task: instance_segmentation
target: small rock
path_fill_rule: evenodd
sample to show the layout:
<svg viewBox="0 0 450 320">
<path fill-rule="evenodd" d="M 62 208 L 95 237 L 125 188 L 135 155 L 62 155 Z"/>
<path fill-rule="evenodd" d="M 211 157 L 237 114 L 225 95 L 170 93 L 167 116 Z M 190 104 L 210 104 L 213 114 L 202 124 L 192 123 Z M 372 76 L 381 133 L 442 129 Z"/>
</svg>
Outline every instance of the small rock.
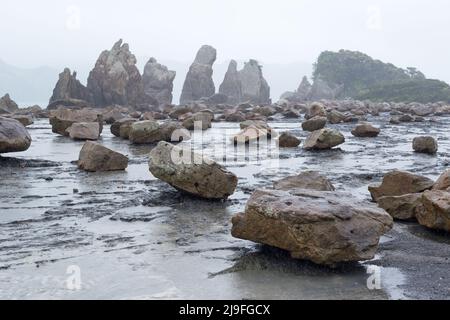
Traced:
<svg viewBox="0 0 450 320">
<path fill-rule="evenodd" d="M 338 131 L 334 129 L 325 128 L 325 129 L 318 130 L 311 133 L 305 141 L 303 147 L 303 148 L 308 150 L 313 149 L 330 149 L 341 144 L 345 142 L 345 137 Z"/>
<path fill-rule="evenodd" d="M 360 123 L 351 131 L 352 135 L 356 137 L 376 137 L 380 134 L 380 129 L 375 127 L 368 123 Z"/>
<path fill-rule="evenodd" d="M 336 189 L 329 180 L 318 172 L 314 171 L 306 171 L 294 176 L 290 176 L 280 180 L 274 183 L 274 189 L 287 191 L 293 189 L 298 188 L 314 190 L 321 191 L 333 191 Z"/>
<path fill-rule="evenodd" d="M 76 140 L 98 140 L 98 139 L 100 135 L 100 127 L 98 123 L 99 122 L 82 122 L 80 123 L 74 123 L 66 130 L 69 132 L 69 136 L 73 139 Z"/>
<path fill-rule="evenodd" d="M 80 152 L 78 163 L 78 167 L 83 170 L 91 172 L 102 171 L 110 171 L 125 170 L 128 165 L 128 158 L 120 153 L 116 152 L 101 145 L 95 142 L 87 141 L 83 146 Z"/>
<path fill-rule="evenodd" d="M 288 132 L 282 132 L 278 139 L 280 148 L 294 148 L 299 146 L 301 142 L 301 140 L 294 135 Z"/>
<path fill-rule="evenodd" d="M 438 144 L 435 138 L 434 138 L 430 136 L 418 136 L 420 137 L 415 137 L 413 140 L 413 149 L 414 151 L 419 153 L 436 154 L 438 150 Z"/>
<path fill-rule="evenodd" d="M 324 128 L 327 122 L 327 117 L 317 116 L 307 120 L 302 123 L 302 130 L 312 132 Z"/>
</svg>

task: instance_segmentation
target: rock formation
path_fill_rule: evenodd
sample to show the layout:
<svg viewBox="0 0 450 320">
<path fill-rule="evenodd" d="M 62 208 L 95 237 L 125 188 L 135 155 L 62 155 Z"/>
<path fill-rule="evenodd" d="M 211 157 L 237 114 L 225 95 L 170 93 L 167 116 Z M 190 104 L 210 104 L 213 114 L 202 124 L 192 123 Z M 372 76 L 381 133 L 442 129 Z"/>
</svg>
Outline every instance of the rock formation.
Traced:
<svg viewBox="0 0 450 320">
<path fill-rule="evenodd" d="M 3 113 L 13 113 L 19 110 L 19 108 L 17 104 L 10 98 L 9 94 L 5 94 L 1 99 L 0 97 L 0 112 L 1 114 L 3 109 Z"/>
<path fill-rule="evenodd" d="M 180 99 L 180 104 L 187 104 L 191 102 L 196 101 L 202 98 L 207 98 L 215 94 L 215 86 L 212 77 L 213 71 L 212 67 L 216 59 L 217 50 L 208 45 L 204 45 L 199 50 L 193 63 L 190 67 L 185 80 Z"/>
<path fill-rule="evenodd" d="M 173 98 L 172 94 L 173 88 L 173 82 L 177 72 L 168 70 L 166 66 L 162 65 L 154 58 L 150 58 L 150 59 L 145 66 L 144 71 L 142 78 L 144 93 L 157 101 L 158 101 L 159 105 L 167 104 L 171 104 Z"/>
<path fill-rule="evenodd" d="M 242 102 L 242 89 L 241 82 L 237 68 L 237 63 L 235 60 L 231 60 L 226 73 L 223 81 L 219 88 L 219 93 L 226 95 L 228 98 L 227 102 L 230 104 L 237 104 Z"/>
<path fill-rule="evenodd" d="M 267 82 L 263 77 L 262 68 L 256 60 L 251 59 L 245 65 L 243 69 L 239 71 L 239 78 L 241 83 L 242 93 L 242 101 L 248 101 L 255 104 L 271 104 L 270 95 L 270 88 Z"/>
<path fill-rule="evenodd" d="M 25 151 L 30 147 L 32 140 L 28 132 L 24 126 L 17 120 L 8 118 L 0 117 L 0 153 L 18 152 Z"/>
<path fill-rule="evenodd" d="M 312 86 L 307 77 L 305 76 L 304 76 L 297 90 L 293 92 L 286 92 L 282 94 L 281 99 L 285 99 L 289 101 L 290 102 L 299 103 L 307 101 L 309 98 L 312 87 Z"/>
<path fill-rule="evenodd" d="M 50 104 L 56 101 L 61 100 L 67 100 L 74 99 L 86 101 L 92 101 L 92 97 L 91 94 L 87 88 L 77 80 L 77 73 L 74 71 L 72 74 L 69 68 L 65 68 L 63 72 L 59 74 L 59 78 L 53 91 L 53 94 L 49 102 Z"/>
<path fill-rule="evenodd" d="M 93 96 L 93 100 L 96 106 L 106 106 L 115 104 L 125 106 L 129 105 L 134 106 L 141 104 L 158 104 L 155 100 L 145 95 L 142 82 L 142 78 L 136 65 L 136 57 L 130 52 L 128 44 L 123 44 L 121 39 L 109 50 L 103 51 L 99 57 L 94 68 L 89 75 L 87 86 Z"/>
<path fill-rule="evenodd" d="M 237 176 L 227 170 L 217 163 L 199 154 L 193 152 L 188 148 L 184 149 L 165 142 L 160 142 L 157 147 L 152 150 L 150 154 L 149 169 L 154 176 L 168 183 L 177 189 L 196 196 L 208 199 L 225 199 L 234 193 L 238 180 Z"/>
</svg>

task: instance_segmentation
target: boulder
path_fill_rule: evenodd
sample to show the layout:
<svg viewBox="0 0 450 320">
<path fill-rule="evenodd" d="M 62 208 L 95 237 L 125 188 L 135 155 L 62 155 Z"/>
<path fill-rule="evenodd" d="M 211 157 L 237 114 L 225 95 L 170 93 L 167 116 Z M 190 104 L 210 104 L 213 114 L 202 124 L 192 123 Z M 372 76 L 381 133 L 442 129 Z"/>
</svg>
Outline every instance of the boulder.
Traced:
<svg viewBox="0 0 450 320">
<path fill-rule="evenodd" d="M 232 236 L 280 248 L 289 251 L 293 258 L 309 260 L 317 264 L 332 265 L 342 262 L 369 260 L 373 258 L 377 250 L 380 237 L 392 228 L 393 223 L 392 218 L 383 210 L 354 198 L 351 194 L 336 192 L 320 191 L 301 189 L 294 189 L 287 191 L 262 189 L 254 192 L 247 203 L 245 213 L 236 214 L 232 220 Z"/>
<path fill-rule="evenodd" d="M 8 116 L 8 118 L 14 119 L 18 121 L 24 126 L 26 127 L 34 123 L 34 121 L 32 117 L 28 115 L 10 115 L 12 116 Z"/>
<path fill-rule="evenodd" d="M 196 127 L 197 125 L 199 129 L 204 130 L 210 129 L 212 125 L 211 122 L 214 118 L 214 116 L 207 112 L 199 112 L 192 115 L 184 120 L 182 125 L 187 129 L 190 130 L 194 130 L 195 125 Z"/>
<path fill-rule="evenodd" d="M 353 136 L 358 137 L 376 137 L 380 134 L 380 129 L 373 126 L 369 123 L 363 122 L 364 123 L 359 123 L 351 132 Z"/>
<path fill-rule="evenodd" d="M 17 120 L 8 118 L 0 117 L 0 154 L 5 153 L 26 151 L 30 147 L 32 139 L 25 127 Z"/>
<path fill-rule="evenodd" d="M 135 118 L 124 118 L 117 121 L 112 124 L 110 130 L 113 135 L 117 137 L 121 137 L 121 127 L 123 126 L 127 126 L 128 124 L 128 131 L 125 135 L 125 130 L 124 133 L 123 139 L 124 138 L 128 139 L 128 135 L 129 129 L 131 126 L 131 124 L 137 121 Z"/>
<path fill-rule="evenodd" d="M 450 232 L 450 193 L 446 191 L 438 190 L 434 190 L 430 191 L 425 191 L 422 196 L 423 210 L 418 213 L 416 217 L 420 224 L 429 228 Z"/>
<path fill-rule="evenodd" d="M 413 149 L 414 151 L 419 153 L 436 154 L 438 150 L 438 144 L 435 138 L 434 138 L 430 136 L 418 136 L 420 137 L 415 137 L 413 140 Z"/>
<path fill-rule="evenodd" d="M 308 119 L 310 120 L 305 120 L 302 124 L 302 129 L 305 131 L 313 132 L 314 131 L 319 130 L 324 128 L 327 122 L 327 118 L 325 117 L 319 116 L 315 116 L 315 117 Z"/>
<path fill-rule="evenodd" d="M 256 60 L 251 59 L 245 64 L 243 69 L 239 71 L 239 78 L 241 83 L 242 93 L 242 101 L 247 101 L 251 103 L 260 104 L 271 104 L 270 93 L 270 88 L 267 82 L 263 77 L 262 68 Z"/>
<path fill-rule="evenodd" d="M 313 149 L 330 149 L 341 144 L 345 142 L 345 137 L 338 131 L 334 129 L 325 128 L 325 129 L 318 130 L 311 133 L 305 141 L 303 145 L 303 148 L 308 150 Z"/>
<path fill-rule="evenodd" d="M 66 130 L 75 123 L 98 122 L 100 129 L 101 134 L 103 127 L 103 117 L 101 113 L 95 110 L 86 108 L 79 110 L 75 110 L 60 108 L 51 112 L 49 121 L 52 126 L 52 132 L 67 136 L 70 134 Z"/>
<path fill-rule="evenodd" d="M 212 78 L 213 70 L 212 66 L 216 60 L 217 51 L 212 46 L 205 45 L 200 48 L 195 59 L 188 72 L 184 83 L 180 99 L 180 104 L 185 104 L 196 101 L 200 99 L 209 97 L 215 94 L 215 86 Z"/>
<path fill-rule="evenodd" d="M 433 190 L 437 190 L 450 191 L 450 169 L 442 173 L 440 177 L 437 179 L 432 188 Z"/>
<path fill-rule="evenodd" d="M 231 139 L 234 144 L 247 144 L 253 142 L 259 142 L 266 141 L 272 137 L 274 133 L 273 131 L 263 127 L 255 125 L 250 126 L 246 127 L 241 131 L 237 134 L 232 137 Z"/>
<path fill-rule="evenodd" d="M 236 111 L 225 115 L 225 121 L 230 122 L 242 122 L 246 120 L 246 119 L 245 115 L 241 112 L 240 111 Z"/>
<path fill-rule="evenodd" d="M 235 105 L 242 101 L 242 94 L 241 81 L 239 77 L 239 74 L 237 70 L 237 63 L 235 60 L 231 60 L 229 64 L 228 69 L 226 73 L 223 81 L 219 88 L 219 93 L 223 94 L 227 96 L 227 103 Z"/>
<path fill-rule="evenodd" d="M 420 193 L 433 187 L 434 181 L 426 177 L 408 172 L 395 170 L 386 174 L 383 178 L 382 184 L 378 185 L 373 185 L 369 186 L 369 191 L 374 201 L 378 201 L 379 198 L 385 196 L 398 196 L 415 193 Z"/>
<path fill-rule="evenodd" d="M 306 118 L 306 119 L 310 119 L 317 116 L 322 117 L 327 117 L 327 113 L 325 108 L 323 104 L 317 102 L 313 102 L 309 107 L 307 111 Z"/>
<path fill-rule="evenodd" d="M 150 152 L 149 170 L 155 177 L 168 183 L 178 190 L 203 198 L 210 199 L 226 199 L 233 194 L 236 188 L 238 180 L 237 176 L 227 170 L 217 163 L 194 152 L 189 148 L 184 149 L 165 142 L 161 142 Z"/>
<path fill-rule="evenodd" d="M 299 146 L 301 142 L 301 140 L 291 133 L 287 132 L 282 132 L 284 133 L 281 133 L 278 139 L 280 149 L 281 148 L 294 148 Z"/>
<path fill-rule="evenodd" d="M 422 193 L 414 193 L 412 194 L 407 194 L 399 196 L 385 196 L 378 198 L 377 202 L 380 208 L 381 208 L 388 212 L 394 219 L 401 220 L 408 220 L 415 219 L 417 213 L 423 211 L 422 198 Z"/>
<path fill-rule="evenodd" d="M 345 120 L 347 116 L 344 114 L 336 110 L 330 110 L 332 111 L 328 112 L 327 117 L 328 121 L 332 124 L 338 124 L 345 121 Z"/>
<path fill-rule="evenodd" d="M 320 191 L 333 191 L 336 189 L 333 185 L 326 177 L 315 171 L 306 171 L 297 175 L 284 178 L 274 183 L 274 189 L 287 191 L 293 189 L 299 188 Z"/>
<path fill-rule="evenodd" d="M 18 105 L 10 98 L 9 94 L 5 94 L 1 99 L 0 97 L 0 113 L 2 113 L 1 110 L 4 110 L 6 114 L 7 113 L 13 113 L 18 111 L 19 109 Z"/>
<path fill-rule="evenodd" d="M 77 73 L 74 71 L 72 74 L 69 68 L 65 68 L 63 72 L 59 74 L 59 78 L 56 84 L 49 102 L 51 104 L 56 101 L 60 100 L 65 101 L 72 99 L 87 101 L 92 101 L 92 96 L 89 90 L 82 84 L 77 79 Z"/>
<path fill-rule="evenodd" d="M 160 125 L 155 121 L 149 120 L 132 123 L 129 132 L 129 139 L 132 143 L 137 144 L 147 144 L 156 143 L 162 141 L 180 142 L 181 141 L 190 139 L 190 133 L 180 124 L 176 122 L 166 122 Z"/>
<path fill-rule="evenodd" d="M 78 163 L 78 167 L 83 170 L 91 172 L 104 171 L 112 171 L 125 170 L 128 165 L 128 158 L 121 154 L 105 147 L 95 142 L 87 141 L 83 146 L 80 152 Z"/>
<path fill-rule="evenodd" d="M 100 127 L 98 122 L 76 122 L 78 123 L 74 123 L 67 129 L 67 133 L 68 131 L 70 137 L 75 140 L 98 140 L 98 139 L 100 135 Z"/>
<path fill-rule="evenodd" d="M 94 68 L 89 75 L 87 85 L 88 90 L 92 93 L 94 102 L 96 106 L 105 106 L 117 104 L 123 106 L 136 106 L 140 104 L 147 103 L 153 105 L 159 104 L 155 100 L 145 94 L 143 87 L 142 78 L 136 65 L 137 61 L 135 56 L 130 52 L 128 43 L 123 44 L 121 39 L 115 43 L 111 50 L 106 50 L 102 52 L 97 61 Z"/>
<path fill-rule="evenodd" d="M 52 111 L 50 110 L 55 110 L 59 108 L 78 109 L 86 108 L 90 108 L 93 106 L 90 102 L 83 100 L 72 98 L 68 98 L 66 99 L 54 100 L 48 105 L 46 109 Z"/>
<path fill-rule="evenodd" d="M 168 70 L 166 66 L 162 65 L 154 58 L 150 58 L 150 59 L 145 66 L 144 71 L 142 78 L 143 85 L 144 91 L 147 95 L 151 97 L 157 101 L 159 105 L 167 104 L 171 104 L 173 97 L 172 93 L 173 89 L 173 82 L 177 72 Z"/>
</svg>

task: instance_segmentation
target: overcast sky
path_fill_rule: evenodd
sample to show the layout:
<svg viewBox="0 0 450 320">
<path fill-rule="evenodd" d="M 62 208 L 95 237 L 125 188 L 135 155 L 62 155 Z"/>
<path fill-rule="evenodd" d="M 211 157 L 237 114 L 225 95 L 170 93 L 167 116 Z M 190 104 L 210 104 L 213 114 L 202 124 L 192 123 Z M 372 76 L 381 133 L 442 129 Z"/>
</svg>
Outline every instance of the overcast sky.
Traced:
<svg viewBox="0 0 450 320">
<path fill-rule="evenodd" d="M 286 64 L 298 61 L 313 63 L 322 50 L 337 50 L 342 48 L 362 51 L 374 57 L 403 67 L 410 66 L 418 67 L 429 77 L 443 79 L 450 83 L 450 67 L 448 63 L 450 56 L 450 0 L 383 0 L 379 1 L 353 0 L 194 0 L 57 0 L 1 0 L 2 15 L 0 21 L 1 36 L 0 59 L 12 64 L 24 67 L 47 65 L 56 67 L 67 66 L 75 67 L 88 63 L 93 64 L 101 51 L 110 48 L 117 39 L 123 38 L 137 57 L 155 57 L 162 60 L 191 61 L 202 44 L 211 44 L 218 49 L 218 61 L 226 61 L 231 58 L 240 59 L 256 58 L 262 63 L 279 63 Z"/>
</svg>

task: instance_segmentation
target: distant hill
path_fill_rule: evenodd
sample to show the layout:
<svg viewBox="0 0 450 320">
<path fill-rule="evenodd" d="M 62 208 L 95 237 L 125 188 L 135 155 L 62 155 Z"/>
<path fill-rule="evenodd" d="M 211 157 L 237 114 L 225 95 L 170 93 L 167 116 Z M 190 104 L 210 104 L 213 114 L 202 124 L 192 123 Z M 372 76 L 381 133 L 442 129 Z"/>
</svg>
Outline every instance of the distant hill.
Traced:
<svg viewBox="0 0 450 320">
<path fill-rule="evenodd" d="M 10 65 L 0 60 L 0 96 L 9 93 L 12 99 L 16 101 L 21 107 L 31 104 L 42 103 L 47 102 L 52 93 L 53 88 L 58 78 L 58 70 L 48 67 L 42 67 L 30 69 L 20 68 Z"/>
<path fill-rule="evenodd" d="M 412 68 L 403 69 L 397 67 L 392 64 L 373 59 L 364 53 L 345 50 L 341 50 L 337 52 L 326 51 L 321 54 L 314 66 L 313 79 L 320 79 L 324 81 L 331 87 L 342 87 L 337 98 L 345 98 L 349 97 L 357 99 L 367 99 L 377 101 L 412 102 L 421 102 L 425 103 L 429 102 L 444 101 L 450 102 L 450 86 L 444 82 L 436 80 L 426 79 L 425 75 L 416 69 Z"/>
</svg>

